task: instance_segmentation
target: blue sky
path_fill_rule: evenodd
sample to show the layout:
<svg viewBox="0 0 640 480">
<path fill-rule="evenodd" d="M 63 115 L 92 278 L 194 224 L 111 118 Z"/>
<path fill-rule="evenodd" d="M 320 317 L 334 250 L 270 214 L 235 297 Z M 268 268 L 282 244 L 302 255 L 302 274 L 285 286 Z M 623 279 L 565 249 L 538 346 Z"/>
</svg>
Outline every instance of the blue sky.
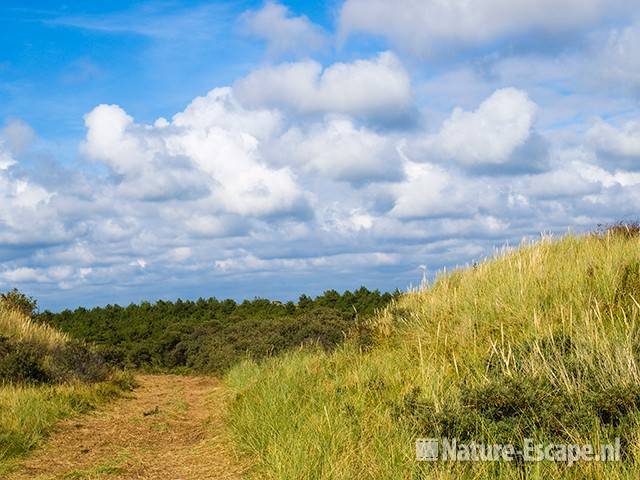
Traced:
<svg viewBox="0 0 640 480">
<path fill-rule="evenodd" d="M 403 288 L 444 267 L 459 266 L 544 232 L 585 231 L 601 223 L 637 218 L 640 205 L 640 27 L 637 1 L 569 0 L 481 0 L 470 7 L 467 2 L 357 0 L 268 2 L 242 1 L 2 2 L 0 15 L 0 290 L 16 286 L 37 297 L 48 308 L 197 296 L 296 298 L 299 294 L 365 286 L 384 289 Z"/>
</svg>

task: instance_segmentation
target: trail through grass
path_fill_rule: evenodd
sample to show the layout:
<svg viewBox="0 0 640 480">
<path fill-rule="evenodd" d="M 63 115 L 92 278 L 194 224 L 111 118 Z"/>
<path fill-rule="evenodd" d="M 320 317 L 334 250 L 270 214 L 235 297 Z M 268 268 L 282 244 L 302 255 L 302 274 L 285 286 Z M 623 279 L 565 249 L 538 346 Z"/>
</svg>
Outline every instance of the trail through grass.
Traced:
<svg viewBox="0 0 640 480">
<path fill-rule="evenodd" d="M 237 479 L 242 471 L 227 442 L 222 422 L 225 390 L 217 380 L 211 377 L 190 377 L 170 375 L 145 375 L 138 377 L 139 387 L 126 397 L 90 414 L 63 422 L 47 444 L 35 452 L 4 478 L 8 480 L 91 479 L 178 479 L 182 480 Z"/>
<path fill-rule="evenodd" d="M 85 413 L 119 396 L 132 385 L 129 376 L 115 376 L 110 381 L 94 384 L 40 385 L 36 386 L 14 385 L 0 385 L 0 477 L 15 461 L 43 443 L 59 421 Z"/>
</svg>

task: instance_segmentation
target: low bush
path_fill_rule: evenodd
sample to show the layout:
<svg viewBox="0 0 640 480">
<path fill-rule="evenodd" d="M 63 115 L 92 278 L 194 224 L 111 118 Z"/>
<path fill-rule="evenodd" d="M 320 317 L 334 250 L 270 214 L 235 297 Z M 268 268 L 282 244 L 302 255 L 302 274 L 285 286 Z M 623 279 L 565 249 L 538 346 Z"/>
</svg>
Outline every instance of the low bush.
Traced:
<svg viewBox="0 0 640 480">
<path fill-rule="evenodd" d="M 624 238 L 640 238 L 640 222 L 636 221 L 622 221 L 617 223 L 605 226 L 601 231 L 607 234 Z"/>
<path fill-rule="evenodd" d="M 45 367 L 46 350 L 40 344 L 29 342 L 17 342 L 5 337 L 0 336 L 0 382 L 29 383 L 45 383 L 50 380 L 50 376 Z"/>
</svg>

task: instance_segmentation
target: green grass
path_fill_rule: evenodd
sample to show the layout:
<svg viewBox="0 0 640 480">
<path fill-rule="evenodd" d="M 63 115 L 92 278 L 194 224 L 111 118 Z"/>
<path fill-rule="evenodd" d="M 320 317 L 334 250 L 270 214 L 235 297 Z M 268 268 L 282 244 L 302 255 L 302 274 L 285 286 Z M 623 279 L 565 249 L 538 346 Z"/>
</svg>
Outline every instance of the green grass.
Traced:
<svg viewBox="0 0 640 480">
<path fill-rule="evenodd" d="M 362 337 L 348 342 L 333 353 L 300 350 L 261 363 L 245 362 L 230 371 L 225 380 L 233 392 L 228 421 L 240 449 L 256 462 L 252 478 L 280 479 L 521 478 L 638 478 L 640 474 L 640 281 L 640 238 L 619 233 L 544 240 L 506 252 L 472 267 L 441 276 L 430 288 L 406 294 L 372 321 Z M 414 460 L 414 439 L 441 436 L 488 443 L 521 443 L 526 436 L 549 442 L 602 444 L 621 437 L 624 453 L 622 462 L 577 464 L 570 467 L 561 463 L 530 463 L 521 468 L 512 463 L 419 463 Z"/>
</svg>

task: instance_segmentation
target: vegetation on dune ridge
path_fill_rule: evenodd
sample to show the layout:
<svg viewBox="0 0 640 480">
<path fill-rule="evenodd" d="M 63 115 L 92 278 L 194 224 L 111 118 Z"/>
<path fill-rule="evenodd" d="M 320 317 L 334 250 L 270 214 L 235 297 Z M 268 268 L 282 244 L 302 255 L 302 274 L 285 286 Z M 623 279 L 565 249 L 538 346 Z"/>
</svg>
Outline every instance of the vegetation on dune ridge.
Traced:
<svg viewBox="0 0 640 480">
<path fill-rule="evenodd" d="M 14 290 L 0 297 L 0 382 L 25 383 L 62 383 L 76 380 L 84 382 L 94 382 L 103 381 L 108 378 L 110 371 L 103 358 L 83 341 L 73 339 L 48 325 L 35 322 L 30 316 L 36 307 L 35 301 L 29 306 L 29 298 Z"/>
<path fill-rule="evenodd" d="M 352 479 L 445 478 L 637 478 L 640 471 L 640 237 L 635 230 L 620 226 L 593 235 L 550 238 L 505 251 L 486 261 L 441 276 L 428 288 L 401 296 L 369 323 L 364 340 L 358 335 L 333 352 L 297 350 L 259 364 L 247 361 L 230 370 L 225 379 L 234 394 L 228 420 L 238 444 L 249 457 L 256 459 L 254 478 Z M 482 462 L 416 462 L 414 444 L 417 437 L 447 437 L 467 441 L 522 444 L 525 437 L 544 442 L 600 445 L 621 438 L 623 462 L 556 463 Z"/>
<path fill-rule="evenodd" d="M 68 336 L 57 330 L 47 325 L 34 322 L 30 314 L 37 308 L 34 300 L 30 299 L 16 290 L 8 292 L 0 295 L 0 335 L 16 341 L 38 343 L 50 348 L 54 348 L 64 344 L 68 341 Z"/>
<path fill-rule="evenodd" d="M 111 372 L 102 358 L 83 342 L 75 340 L 49 326 L 36 323 L 29 316 L 35 308 L 35 303 L 23 302 L 27 297 L 15 291 L 0 296 L 0 474 L 10 468 L 12 459 L 25 454 L 43 441 L 56 423 L 61 419 L 87 411 L 131 388 L 132 380 L 128 375 Z"/>
</svg>

